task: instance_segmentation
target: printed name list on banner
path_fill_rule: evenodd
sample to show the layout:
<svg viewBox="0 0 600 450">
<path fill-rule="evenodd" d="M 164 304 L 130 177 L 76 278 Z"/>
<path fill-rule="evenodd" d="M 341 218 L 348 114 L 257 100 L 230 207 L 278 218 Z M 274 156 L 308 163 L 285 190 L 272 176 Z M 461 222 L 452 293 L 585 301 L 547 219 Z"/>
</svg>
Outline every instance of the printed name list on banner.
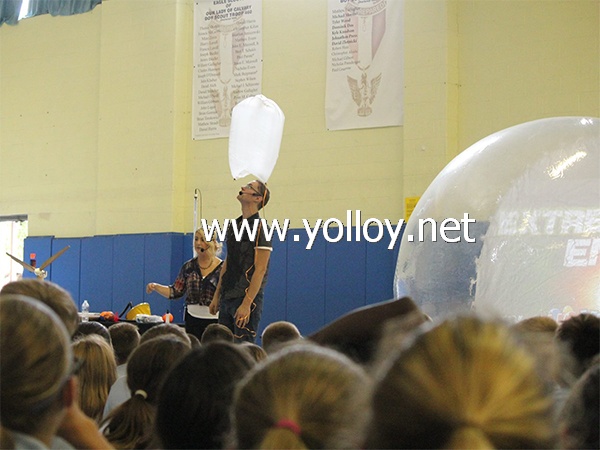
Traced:
<svg viewBox="0 0 600 450">
<path fill-rule="evenodd" d="M 209 139 L 229 136 L 232 109 L 241 100 L 261 93 L 262 65 L 262 0 L 200 0 L 195 3 L 194 18 L 194 66 L 192 108 L 192 139 Z"/>
<path fill-rule="evenodd" d="M 397 126 L 402 124 L 403 116 L 402 106 L 403 76 L 403 0 L 328 0 L 328 56 L 326 102 L 326 125 L 329 130 Z"/>
</svg>

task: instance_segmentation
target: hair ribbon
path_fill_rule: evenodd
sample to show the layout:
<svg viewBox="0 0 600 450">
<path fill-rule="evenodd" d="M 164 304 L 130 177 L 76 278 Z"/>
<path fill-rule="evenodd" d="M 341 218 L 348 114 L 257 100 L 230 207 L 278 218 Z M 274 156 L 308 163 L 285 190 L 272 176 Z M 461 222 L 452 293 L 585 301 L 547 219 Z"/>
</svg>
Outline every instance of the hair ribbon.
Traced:
<svg viewBox="0 0 600 450">
<path fill-rule="evenodd" d="M 281 419 L 275 424 L 275 428 L 283 429 L 287 429 L 294 433 L 295 435 L 300 436 L 301 434 L 301 428 L 295 421 L 288 419 Z"/>
</svg>

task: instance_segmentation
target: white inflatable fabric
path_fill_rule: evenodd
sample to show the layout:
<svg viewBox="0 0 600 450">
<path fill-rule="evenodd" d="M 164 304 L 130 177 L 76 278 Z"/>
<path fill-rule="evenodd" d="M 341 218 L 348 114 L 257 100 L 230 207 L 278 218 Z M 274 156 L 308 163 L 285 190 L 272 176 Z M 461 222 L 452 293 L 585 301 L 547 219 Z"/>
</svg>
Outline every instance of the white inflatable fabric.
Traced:
<svg viewBox="0 0 600 450">
<path fill-rule="evenodd" d="M 245 99 L 237 104 L 232 111 L 232 116 L 229 141 L 229 160 L 230 168 L 233 178 L 237 179 L 252 174 L 265 184 L 271 175 L 277 160 L 281 143 L 285 118 L 283 112 L 275 102 L 262 95 L 257 95 Z"/>
<path fill-rule="evenodd" d="M 470 308 L 516 321 L 537 315 L 550 316 L 559 321 L 582 312 L 600 313 L 600 119 L 583 117 L 557 117 L 528 122 L 494 133 L 471 146 L 451 161 L 434 180 L 420 199 L 405 229 L 397 262 L 394 286 L 397 298 L 408 294 L 428 314 L 438 317 Z M 426 225 L 423 243 L 418 240 L 420 221 L 431 217 L 439 223 L 448 218 L 462 219 L 465 213 L 477 222 L 469 225 L 469 234 L 476 242 L 466 242 L 463 228 L 447 235 L 461 240 L 454 242 L 443 242 L 438 232 L 437 241 L 433 243 L 431 227 Z M 414 235 L 414 242 L 408 242 L 408 235 Z"/>
</svg>

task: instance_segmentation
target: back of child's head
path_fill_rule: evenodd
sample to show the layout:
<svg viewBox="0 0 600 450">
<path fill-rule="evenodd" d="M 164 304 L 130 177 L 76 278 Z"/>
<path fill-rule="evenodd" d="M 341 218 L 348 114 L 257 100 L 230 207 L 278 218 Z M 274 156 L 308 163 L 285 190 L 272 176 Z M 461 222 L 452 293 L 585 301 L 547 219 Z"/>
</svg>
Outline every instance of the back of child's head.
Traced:
<svg viewBox="0 0 600 450">
<path fill-rule="evenodd" d="M 223 448 L 225 433 L 229 430 L 230 420 L 229 412 L 236 383 L 241 380 L 254 364 L 240 345 L 218 341 L 203 345 L 192 351 L 179 361 L 169 374 L 162 387 L 159 396 L 156 420 L 156 431 L 162 448 L 174 449 Z"/>
<path fill-rule="evenodd" d="M 2 422 L 2 427 L 27 434 L 32 434 L 45 426 L 44 422 L 49 416 L 60 413 L 59 407 L 61 391 L 68 379 L 73 363 L 69 334 L 60 318 L 49 308 L 37 300 L 20 295 L 0 294 L 0 415 Z"/>
<path fill-rule="evenodd" d="M 164 335 L 171 335 L 177 338 L 183 340 L 191 349 L 191 341 L 184 328 L 172 323 L 161 323 L 161 324 L 153 326 L 142 334 L 140 340 L 140 345 L 145 342 L 153 338 Z"/>
<path fill-rule="evenodd" d="M 513 325 L 512 324 L 512 328 L 520 332 L 546 332 L 554 334 L 558 328 L 558 324 L 555 320 L 550 317 L 546 316 L 534 316 L 524 319 L 523 319 Z"/>
<path fill-rule="evenodd" d="M 255 367 L 239 385 L 233 407 L 233 433 L 238 448 L 259 448 L 263 449 L 296 448 L 358 448 L 368 416 L 369 381 L 363 369 L 339 352 L 314 345 L 305 345 L 286 347 Z"/>
<path fill-rule="evenodd" d="M 295 342 L 303 337 L 294 323 L 286 321 L 275 321 L 266 326 L 261 336 L 262 346 L 267 353 L 272 353 L 281 347 L 291 342 Z"/>
<path fill-rule="evenodd" d="M 534 359 L 525 348 L 518 344 L 505 324 L 482 320 L 475 317 L 460 317 L 446 320 L 437 326 L 420 333 L 405 343 L 405 349 L 390 357 L 377 376 L 373 399 L 373 416 L 366 443 L 366 448 L 547 448 L 553 445 L 553 436 L 551 411 L 552 401 L 546 386 L 538 375 Z"/>
<path fill-rule="evenodd" d="M 97 335 L 101 337 L 112 347 L 112 339 L 109 331 L 107 327 L 100 322 L 92 321 L 82 322 L 78 324 L 76 331 L 73 336 L 73 341 L 77 340 L 86 336 L 93 334 Z"/>
<path fill-rule="evenodd" d="M 587 369 L 600 351 L 600 317 L 587 313 L 583 313 L 572 317 L 560 323 L 556 333 L 556 339 L 561 349 L 564 356 L 565 364 L 569 367 L 572 377 L 568 385 L 577 380 Z"/>
<path fill-rule="evenodd" d="M 152 404 L 156 403 L 159 387 L 171 368 L 186 354 L 191 350 L 191 346 L 175 336 L 166 335 L 162 335 L 142 343 L 133 351 L 128 361 L 127 370 L 127 384 L 130 390 L 132 397 L 135 397 L 137 391 L 142 390 L 145 392 L 144 400 Z"/>
<path fill-rule="evenodd" d="M 81 365 L 78 372 L 81 408 L 86 414 L 98 422 L 101 420 L 105 403 L 112 385 L 116 380 L 116 362 L 112 346 L 108 344 L 104 338 L 97 334 L 90 334 L 73 341 L 72 345 L 74 357 L 80 361 Z"/>
<path fill-rule="evenodd" d="M 71 337 L 75 332 L 79 321 L 78 311 L 72 296 L 62 287 L 52 282 L 38 279 L 27 278 L 11 282 L 2 287 L 0 293 L 5 294 L 14 294 L 23 295 L 42 302 L 55 312 L 62 321 L 68 333 Z"/>
<path fill-rule="evenodd" d="M 565 449 L 600 449 L 599 425 L 600 421 L 600 361 L 596 361 L 580 378 L 571 389 L 559 415 L 559 419 L 561 442 L 561 447 Z"/>
<path fill-rule="evenodd" d="M 247 342 L 240 343 L 243 350 L 247 352 L 255 363 L 260 362 L 267 358 L 268 354 L 262 347 L 255 343 Z"/>
<path fill-rule="evenodd" d="M 131 394 L 130 398 L 110 413 L 105 420 L 106 428 L 104 433 L 108 440 L 118 448 L 142 448 L 151 441 L 151 429 L 154 421 L 156 405 L 160 387 L 170 371 L 180 359 L 184 357 L 190 350 L 190 345 L 175 336 L 169 335 L 161 335 L 142 343 L 130 355 L 127 366 L 127 384 Z"/>
<path fill-rule="evenodd" d="M 232 343 L 234 342 L 234 336 L 232 331 L 226 326 L 222 324 L 215 323 L 211 323 L 206 327 L 201 336 L 201 344 L 207 344 L 210 342 L 218 341 L 222 341 Z"/>
<path fill-rule="evenodd" d="M 119 365 L 125 363 L 132 352 L 139 344 L 140 340 L 140 336 L 138 328 L 134 324 L 126 322 L 118 322 L 110 327 L 109 330 L 116 359 Z"/>
</svg>

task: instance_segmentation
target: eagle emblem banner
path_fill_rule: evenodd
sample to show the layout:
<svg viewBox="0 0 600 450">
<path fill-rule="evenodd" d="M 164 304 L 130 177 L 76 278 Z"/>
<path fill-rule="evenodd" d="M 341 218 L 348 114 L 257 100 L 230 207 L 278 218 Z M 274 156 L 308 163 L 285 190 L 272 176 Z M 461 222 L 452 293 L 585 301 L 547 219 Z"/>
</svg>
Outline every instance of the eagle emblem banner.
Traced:
<svg viewBox="0 0 600 450">
<path fill-rule="evenodd" d="M 403 0 L 328 0 L 328 55 L 326 101 L 326 125 L 329 130 L 397 126 L 402 124 L 403 60 Z"/>
</svg>

